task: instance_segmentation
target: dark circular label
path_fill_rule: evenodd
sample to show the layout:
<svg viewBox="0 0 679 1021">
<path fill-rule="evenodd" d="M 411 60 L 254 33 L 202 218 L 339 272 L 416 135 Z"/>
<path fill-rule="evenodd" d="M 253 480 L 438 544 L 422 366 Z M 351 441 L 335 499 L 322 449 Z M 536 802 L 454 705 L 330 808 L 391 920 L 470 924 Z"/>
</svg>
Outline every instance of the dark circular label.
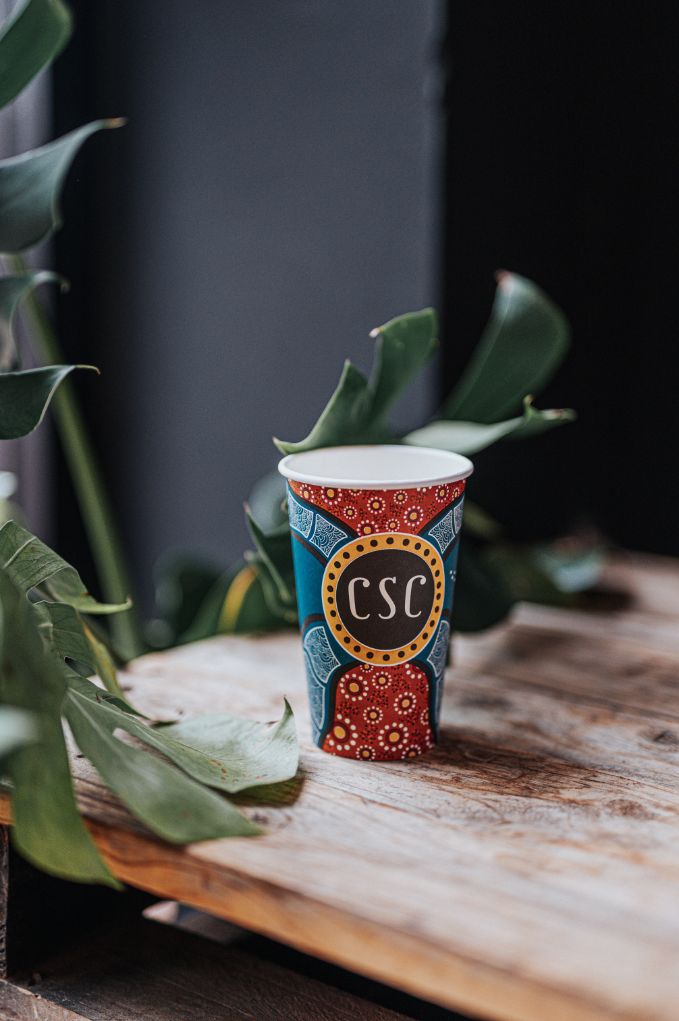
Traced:
<svg viewBox="0 0 679 1021">
<path fill-rule="evenodd" d="M 326 620 L 336 641 L 354 657 L 367 663 L 381 664 L 405 662 L 417 655 L 432 638 L 441 616 L 445 589 L 444 567 L 438 550 L 427 540 L 419 536 L 401 533 L 381 533 L 351 541 L 334 554 L 327 564 L 323 580 L 323 607 Z"/>
<path fill-rule="evenodd" d="M 434 602 L 434 580 L 431 572 L 417 555 L 402 549 L 384 549 L 368 553 L 352 562 L 342 573 L 337 586 L 337 606 L 341 620 L 346 628 L 359 642 L 377 650 L 394 650 L 412 642 L 422 629 L 423 623 L 429 619 Z"/>
</svg>

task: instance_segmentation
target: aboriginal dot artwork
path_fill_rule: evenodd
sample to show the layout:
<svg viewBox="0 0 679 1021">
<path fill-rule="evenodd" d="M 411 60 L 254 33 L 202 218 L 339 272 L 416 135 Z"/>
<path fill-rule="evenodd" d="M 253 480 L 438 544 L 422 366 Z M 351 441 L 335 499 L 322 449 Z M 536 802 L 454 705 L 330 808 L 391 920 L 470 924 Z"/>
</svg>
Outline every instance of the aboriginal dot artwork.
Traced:
<svg viewBox="0 0 679 1021">
<path fill-rule="evenodd" d="M 417 664 L 407 664 L 386 670 L 364 664 L 357 664 L 341 676 L 336 687 L 333 716 L 323 742 L 323 750 L 342 756 L 366 760 L 394 760 L 414 758 L 432 747 L 434 740 L 429 711 L 429 682 L 426 674 Z"/>
<path fill-rule="evenodd" d="M 315 486 L 293 481 L 289 483 L 289 509 L 299 613 L 309 690 L 313 741 L 327 753 L 360 761 L 394 761 L 414 759 L 435 745 L 444 671 L 450 631 L 465 481 L 403 490 L 362 490 Z"/>
<path fill-rule="evenodd" d="M 464 493 L 465 481 L 415 489 L 389 490 L 361 490 L 320 487 L 291 481 L 289 485 L 291 490 L 306 502 L 328 510 L 334 518 L 348 526 L 358 535 L 372 535 L 383 532 L 405 532 L 413 534 L 420 532 L 426 523 L 439 516 L 444 508 L 448 508 Z"/>
</svg>

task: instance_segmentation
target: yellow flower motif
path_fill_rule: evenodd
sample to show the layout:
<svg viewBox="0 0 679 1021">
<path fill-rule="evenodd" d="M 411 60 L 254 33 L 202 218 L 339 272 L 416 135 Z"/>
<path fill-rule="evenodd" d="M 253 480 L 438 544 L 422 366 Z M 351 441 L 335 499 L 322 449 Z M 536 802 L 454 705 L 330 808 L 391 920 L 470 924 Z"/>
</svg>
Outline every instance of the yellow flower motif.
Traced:
<svg viewBox="0 0 679 1021">
<path fill-rule="evenodd" d="M 380 746 L 396 750 L 401 749 L 404 745 L 408 738 L 409 732 L 408 728 L 405 724 L 399 723 L 391 723 L 386 726 L 380 731 L 378 739 Z"/>
<path fill-rule="evenodd" d="M 400 715 L 410 715 L 415 709 L 417 700 L 415 694 L 409 691 L 397 697 L 394 704 L 395 711 Z"/>
<path fill-rule="evenodd" d="M 369 706 L 364 711 L 363 715 L 366 722 L 370 725 L 376 725 L 381 722 L 383 715 L 382 709 L 376 706 Z"/>
</svg>

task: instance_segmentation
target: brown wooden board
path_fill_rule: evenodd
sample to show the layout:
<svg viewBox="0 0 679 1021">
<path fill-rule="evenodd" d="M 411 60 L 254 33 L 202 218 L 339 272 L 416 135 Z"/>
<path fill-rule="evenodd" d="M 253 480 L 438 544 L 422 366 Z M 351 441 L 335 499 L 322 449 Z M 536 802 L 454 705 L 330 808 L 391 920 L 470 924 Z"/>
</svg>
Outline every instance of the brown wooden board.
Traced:
<svg viewBox="0 0 679 1021">
<path fill-rule="evenodd" d="M 11 982 L 0 983 L 0 1017 L 29 1021 L 154 1021 L 363 1021 L 407 1021 L 405 1016 L 278 964 L 260 958 L 248 950 L 248 942 L 235 937 L 229 946 L 218 946 L 211 941 L 139 918 L 121 927 L 110 927 L 89 938 L 88 942 L 35 962 L 32 972 L 14 976 Z"/>
<path fill-rule="evenodd" d="M 590 613 L 521 606 L 510 623 L 482 636 L 456 640 L 455 663 L 448 677 L 441 746 L 415 762 L 372 764 L 333 758 L 310 746 L 301 652 L 295 635 L 217 639 L 138 660 L 124 678 L 137 705 L 164 718 L 221 709 L 262 719 L 277 718 L 285 694 L 295 707 L 302 743 L 302 788 L 296 801 L 273 808 L 253 805 L 246 810 L 269 828 L 262 838 L 225 840 L 179 849 L 154 841 L 133 823 L 83 759 L 77 760 L 78 792 L 95 837 L 115 872 L 130 884 L 189 904 L 435 1002 L 483 1016 L 524 1021 L 576 1021 L 624 1018 L 640 1021 L 676 1021 L 679 1006 L 679 569 L 666 561 L 623 558 L 612 564 L 607 581 L 631 594 L 626 608 Z M 3 803 L 0 820 L 8 821 L 9 807 Z"/>
</svg>

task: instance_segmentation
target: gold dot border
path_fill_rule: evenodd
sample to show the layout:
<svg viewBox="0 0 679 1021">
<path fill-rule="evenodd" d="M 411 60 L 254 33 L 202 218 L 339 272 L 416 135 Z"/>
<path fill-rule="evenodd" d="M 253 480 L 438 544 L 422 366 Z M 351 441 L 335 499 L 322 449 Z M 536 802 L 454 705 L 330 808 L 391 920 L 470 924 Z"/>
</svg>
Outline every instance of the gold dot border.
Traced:
<svg viewBox="0 0 679 1021">
<path fill-rule="evenodd" d="M 322 585 L 323 607 L 326 622 L 337 642 L 357 660 L 375 666 L 388 666 L 407 662 L 415 657 L 430 641 L 441 619 L 445 594 L 445 570 L 441 555 L 434 545 L 420 535 L 401 533 L 378 533 L 357 538 L 339 549 L 329 560 L 324 573 Z M 418 556 L 430 569 L 434 582 L 434 602 L 431 612 L 418 635 L 406 645 L 390 650 L 376 649 L 356 640 L 342 622 L 335 600 L 338 582 L 345 568 L 357 559 L 370 553 L 385 549 L 405 550 Z"/>
</svg>

